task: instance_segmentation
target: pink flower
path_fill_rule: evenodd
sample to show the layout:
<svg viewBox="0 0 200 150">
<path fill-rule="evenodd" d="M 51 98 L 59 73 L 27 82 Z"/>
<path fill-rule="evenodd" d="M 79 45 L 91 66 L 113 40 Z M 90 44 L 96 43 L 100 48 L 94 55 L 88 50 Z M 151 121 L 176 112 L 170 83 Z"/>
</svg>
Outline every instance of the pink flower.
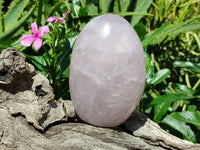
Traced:
<svg viewBox="0 0 200 150">
<path fill-rule="evenodd" d="M 63 17 L 58 17 L 60 18 L 54 17 L 52 16 L 47 19 L 47 22 L 59 21 L 60 23 L 64 24 L 65 20 L 65 19 L 68 13 L 69 15 L 70 11 L 69 9 L 68 11 L 63 14 Z"/>
<path fill-rule="evenodd" d="M 52 22 L 57 20 L 61 23 L 64 24 L 65 20 L 63 17 L 58 17 L 60 18 L 54 17 L 52 17 L 52 16 L 48 18 L 47 21 L 48 22 Z"/>
<path fill-rule="evenodd" d="M 43 39 L 39 38 L 44 36 L 44 33 L 48 33 L 49 31 L 49 30 L 48 26 L 42 26 L 39 31 L 38 33 L 38 31 L 36 22 L 34 22 L 31 24 L 31 28 L 34 35 L 26 35 L 22 36 L 21 40 L 21 44 L 24 46 L 26 46 L 26 47 L 31 45 L 34 40 L 35 40 L 34 44 L 34 48 L 37 50 L 39 50 L 41 48 L 42 44 L 42 40 Z"/>
</svg>

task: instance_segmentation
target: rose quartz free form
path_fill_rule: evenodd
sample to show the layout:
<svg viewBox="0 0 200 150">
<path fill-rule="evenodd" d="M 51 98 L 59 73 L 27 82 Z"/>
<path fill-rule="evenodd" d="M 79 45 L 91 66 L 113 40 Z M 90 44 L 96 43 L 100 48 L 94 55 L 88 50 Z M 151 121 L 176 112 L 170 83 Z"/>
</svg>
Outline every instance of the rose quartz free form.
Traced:
<svg viewBox="0 0 200 150">
<path fill-rule="evenodd" d="M 109 14 L 105 14 L 92 19 L 84 28 L 79 35 L 74 46 L 71 59 L 70 72 L 70 88 L 71 96 L 77 115 L 83 120 L 91 124 L 103 127 L 114 127 L 124 122 L 132 114 L 140 100 L 144 89 L 146 73 L 145 68 L 145 58 L 142 45 L 138 36 L 132 26 L 123 18 L 117 15 Z"/>
</svg>

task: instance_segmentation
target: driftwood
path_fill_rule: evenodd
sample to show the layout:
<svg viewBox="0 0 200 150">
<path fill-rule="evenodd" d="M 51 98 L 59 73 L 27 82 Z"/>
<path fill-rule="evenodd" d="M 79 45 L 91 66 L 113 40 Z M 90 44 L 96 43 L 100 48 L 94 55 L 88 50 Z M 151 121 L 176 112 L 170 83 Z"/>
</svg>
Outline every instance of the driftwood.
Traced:
<svg viewBox="0 0 200 150">
<path fill-rule="evenodd" d="M 34 150 L 69 150 L 79 150 L 83 149 L 88 150 L 103 149 L 112 150 L 135 149 L 192 149 L 200 150 L 200 144 L 194 144 L 171 135 L 162 129 L 152 121 L 138 111 L 135 111 L 129 119 L 123 124 L 114 128 L 102 128 L 93 126 L 85 123 L 76 117 L 73 107 L 72 102 L 67 100 L 63 100 L 55 101 L 52 87 L 49 85 L 49 81 L 42 75 L 34 71 L 34 67 L 25 61 L 26 58 L 18 51 L 12 48 L 7 49 L 2 51 L 0 58 L 0 91 L 1 95 L 0 100 L 0 149 Z"/>
</svg>

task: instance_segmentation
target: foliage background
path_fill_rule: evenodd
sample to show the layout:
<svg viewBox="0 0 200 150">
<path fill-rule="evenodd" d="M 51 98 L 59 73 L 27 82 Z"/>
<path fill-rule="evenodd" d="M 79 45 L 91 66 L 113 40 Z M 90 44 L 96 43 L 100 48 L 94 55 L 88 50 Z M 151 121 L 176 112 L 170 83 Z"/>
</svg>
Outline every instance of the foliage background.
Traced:
<svg viewBox="0 0 200 150">
<path fill-rule="evenodd" d="M 145 53 L 147 76 L 145 90 L 138 108 L 141 111 L 167 131 L 179 137 L 195 143 L 200 143 L 200 50 L 200 0 L 105 0 L 5 0 L 7 1 L 0 0 L 0 50 L 10 47 L 16 48 L 25 54 L 29 62 L 33 64 L 38 72 L 40 72 L 48 77 L 56 95 L 56 99 L 62 98 L 65 99 L 70 99 L 70 94 L 68 81 L 69 79 L 69 73 L 70 57 L 74 43 L 79 33 L 88 22 L 91 19 L 99 15 L 107 13 L 114 13 L 123 17 L 129 21 L 139 35 L 143 45 Z M 64 25 L 60 25 L 58 30 L 60 34 L 56 40 L 57 44 L 56 49 L 56 55 L 51 57 L 54 59 L 47 59 L 47 50 L 51 55 L 51 50 L 48 41 L 53 36 L 45 37 L 44 46 L 37 52 L 33 51 L 33 47 L 25 47 L 21 46 L 20 41 L 21 35 L 31 34 L 30 26 L 32 22 L 36 21 L 39 27 L 46 24 L 52 29 L 52 24 L 48 24 L 45 20 L 50 16 L 60 16 L 70 8 L 71 12 L 68 16 Z M 55 65 L 50 65 L 53 60 Z"/>
</svg>

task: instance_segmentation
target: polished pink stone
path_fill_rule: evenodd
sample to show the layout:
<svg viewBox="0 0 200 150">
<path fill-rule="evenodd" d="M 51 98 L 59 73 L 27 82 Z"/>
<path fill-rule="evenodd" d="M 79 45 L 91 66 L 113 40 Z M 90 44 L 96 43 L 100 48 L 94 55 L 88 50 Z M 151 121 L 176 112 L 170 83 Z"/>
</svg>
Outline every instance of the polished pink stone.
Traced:
<svg viewBox="0 0 200 150">
<path fill-rule="evenodd" d="M 92 19 L 84 28 L 79 35 L 74 46 L 71 59 L 70 72 L 70 88 L 71 96 L 77 115 L 83 120 L 93 125 L 105 127 L 114 127 L 124 122 L 132 114 L 140 100 L 144 89 L 146 73 L 145 68 L 145 58 L 141 42 L 133 27 L 123 18 L 117 15 L 111 14 L 105 14 Z"/>
</svg>

